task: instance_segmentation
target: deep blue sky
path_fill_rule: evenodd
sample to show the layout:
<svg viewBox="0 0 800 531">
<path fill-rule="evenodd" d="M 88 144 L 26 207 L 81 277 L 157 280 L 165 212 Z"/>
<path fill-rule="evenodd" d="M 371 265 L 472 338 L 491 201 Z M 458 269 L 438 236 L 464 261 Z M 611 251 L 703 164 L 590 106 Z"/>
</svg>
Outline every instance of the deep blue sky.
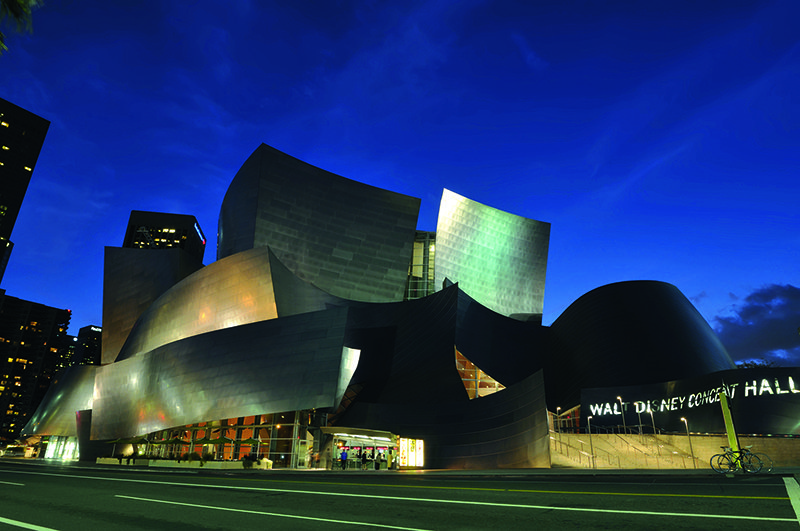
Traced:
<svg viewBox="0 0 800 531">
<path fill-rule="evenodd" d="M 52 124 L 12 237 L 16 246 L 2 285 L 9 295 L 73 310 L 72 333 L 88 324 L 101 324 L 103 248 L 121 245 L 130 209 L 195 214 L 209 239 L 205 263 L 214 261 L 217 216 L 226 187 L 249 154 L 262 142 L 317 166 L 349 178 L 422 198 L 419 229 L 434 230 L 442 187 L 508 212 L 552 223 L 543 321 L 549 325 L 574 300 L 591 289 L 616 281 L 653 278 L 675 284 L 719 333 L 734 358 L 774 358 L 782 365 L 800 365 L 800 294 L 798 274 L 800 184 L 800 2 L 591 1 L 525 2 L 439 1 L 421 2 L 116 2 L 51 0 L 34 13 L 32 36 L 5 29 L 10 50 L 0 58 L 0 96 L 51 120 Z"/>
</svg>

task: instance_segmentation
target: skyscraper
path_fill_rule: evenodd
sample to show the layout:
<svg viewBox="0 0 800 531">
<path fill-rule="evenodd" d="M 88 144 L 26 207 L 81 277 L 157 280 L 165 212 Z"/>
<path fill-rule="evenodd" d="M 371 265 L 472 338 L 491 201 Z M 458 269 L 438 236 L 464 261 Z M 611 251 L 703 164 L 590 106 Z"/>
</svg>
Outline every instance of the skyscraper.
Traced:
<svg viewBox="0 0 800 531">
<path fill-rule="evenodd" d="M 131 213 L 122 248 L 149 249 L 180 248 L 185 250 L 202 262 L 206 243 L 206 239 L 195 217 L 191 215 L 141 211 L 134 210 Z"/>
<path fill-rule="evenodd" d="M 74 352 L 70 361 L 70 365 L 100 365 L 101 359 L 101 348 L 102 328 L 94 325 L 89 325 L 81 328 L 76 339 L 76 346 Z"/>
<path fill-rule="evenodd" d="M 0 438 L 14 439 L 38 405 L 48 388 L 68 347 L 67 328 L 71 317 L 70 310 L 59 309 L 5 295 L 0 300 Z"/>
<path fill-rule="evenodd" d="M 1 98 L 0 99 L 0 283 L 12 250 L 11 234 L 47 132 L 50 122 Z"/>
<path fill-rule="evenodd" d="M 104 365 L 115 360 L 131 329 L 147 307 L 174 284 L 202 268 L 206 239 L 195 217 L 190 215 L 140 211 L 133 210 L 131 214 L 122 247 L 105 247 L 104 274 L 102 348 L 101 361 Z"/>
</svg>

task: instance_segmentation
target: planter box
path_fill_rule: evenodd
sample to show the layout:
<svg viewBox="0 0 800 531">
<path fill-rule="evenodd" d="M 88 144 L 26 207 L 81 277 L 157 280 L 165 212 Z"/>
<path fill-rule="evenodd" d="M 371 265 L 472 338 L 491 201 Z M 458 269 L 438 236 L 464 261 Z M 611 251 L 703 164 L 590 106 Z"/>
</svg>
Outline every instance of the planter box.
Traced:
<svg viewBox="0 0 800 531">
<path fill-rule="evenodd" d="M 108 457 L 104 458 L 97 458 L 96 461 L 97 464 L 109 465 L 126 466 L 151 466 L 152 461 L 148 459 L 131 459 L 130 464 L 128 464 L 128 459 L 125 457 L 123 457 L 121 463 L 118 458 L 111 458 Z"/>
<path fill-rule="evenodd" d="M 127 464 L 127 458 L 122 458 L 122 466 L 139 466 L 159 468 L 201 468 L 217 470 L 222 469 L 228 470 L 232 469 L 239 470 L 245 469 L 242 461 L 207 461 L 203 463 L 200 461 L 190 461 L 164 460 L 160 459 L 156 460 L 141 459 L 131 460 L 130 465 Z M 120 466 L 119 458 L 97 458 L 95 463 L 103 465 L 111 465 Z M 252 469 L 260 469 L 264 470 L 272 468 L 272 461 L 265 459 L 254 463 Z"/>
</svg>

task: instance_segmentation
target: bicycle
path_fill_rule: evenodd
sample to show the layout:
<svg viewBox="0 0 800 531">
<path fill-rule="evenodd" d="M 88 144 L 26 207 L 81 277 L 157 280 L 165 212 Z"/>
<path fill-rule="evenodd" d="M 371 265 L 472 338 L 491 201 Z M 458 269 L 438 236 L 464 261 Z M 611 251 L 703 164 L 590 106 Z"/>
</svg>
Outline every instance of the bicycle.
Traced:
<svg viewBox="0 0 800 531">
<path fill-rule="evenodd" d="M 753 455 L 758 457 L 762 461 L 763 466 L 761 470 L 762 473 L 771 473 L 774 468 L 774 463 L 772 459 L 766 454 L 760 453 L 753 453 Z"/>
<path fill-rule="evenodd" d="M 738 451 L 733 451 L 730 447 L 722 446 L 721 447 L 725 453 L 713 455 L 710 460 L 711 468 L 718 473 L 731 473 L 740 469 L 745 473 L 749 473 L 756 474 L 763 468 L 763 463 L 759 456 L 750 451 L 751 446 L 744 447 Z"/>
</svg>

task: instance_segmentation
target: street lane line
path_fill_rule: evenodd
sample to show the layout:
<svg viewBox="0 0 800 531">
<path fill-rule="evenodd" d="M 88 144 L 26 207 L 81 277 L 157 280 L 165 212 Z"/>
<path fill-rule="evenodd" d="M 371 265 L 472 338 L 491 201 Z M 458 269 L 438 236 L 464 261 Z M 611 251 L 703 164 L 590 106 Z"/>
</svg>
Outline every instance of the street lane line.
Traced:
<svg viewBox="0 0 800 531">
<path fill-rule="evenodd" d="M 134 500 L 165 504 L 232 512 L 269 516 L 314 521 L 337 524 L 356 525 L 371 527 L 378 527 L 386 529 L 393 529 L 405 531 L 431 531 L 423 529 L 402 527 L 376 523 L 362 522 L 331 519 L 274 513 L 262 511 L 238 509 L 189 503 L 152 499 L 122 495 L 116 495 L 114 497 Z"/>
<path fill-rule="evenodd" d="M 325 492 L 228 485 L 200 484 L 194 484 L 178 482 L 143 480 L 124 478 L 111 478 L 91 476 L 20 471 L 6 471 L 12 473 L 97 480 L 106 481 L 179 486 L 193 488 L 213 488 L 229 490 L 272 492 L 364 498 L 405 501 L 473 505 L 495 507 L 520 508 L 585 512 L 637 515 L 669 516 L 745 520 L 792 522 L 798 521 L 792 518 L 756 517 L 749 516 L 682 513 L 665 513 L 657 512 L 578 508 L 483 502 L 402 497 L 382 495 L 355 494 L 332 492 Z"/>
<path fill-rule="evenodd" d="M 594 495 L 598 495 L 644 497 L 678 497 L 701 498 L 741 499 L 752 500 L 788 500 L 791 499 L 787 497 L 769 496 L 750 496 L 728 495 L 714 495 L 692 494 L 658 493 L 632 493 L 577 491 L 558 491 L 536 490 L 510 489 L 507 492 L 540 493 L 557 494 Z"/>
<path fill-rule="evenodd" d="M 55 529 L 22 522 L 0 517 L 0 523 L 14 526 L 35 531 L 57 531 Z"/>
<path fill-rule="evenodd" d="M 793 477 L 784 477 L 783 479 L 794 511 L 798 518 L 799 523 L 800 521 L 800 486 L 797 482 Z"/>
<path fill-rule="evenodd" d="M 523 489 L 468 487 L 440 486 L 430 485 L 401 485 L 362 483 L 305 481 L 260 479 L 252 479 L 236 478 L 237 480 L 310 485 L 355 486 L 370 488 L 375 487 L 408 489 L 427 489 L 450 490 L 504 492 L 536 493 L 549 494 L 592 495 L 627 496 L 652 497 L 677 497 L 700 498 L 738 499 L 755 500 L 781 500 L 786 501 L 791 498 L 784 496 L 755 496 L 690 494 L 668 493 L 638 493 L 616 492 L 576 491 L 570 491 Z M 772 487 L 778 488 L 777 484 Z"/>
<path fill-rule="evenodd" d="M 641 511 L 602 509 L 578 508 L 570 507 L 499 503 L 456 500 L 447 500 L 403 497 L 393 496 L 302 491 L 283 489 L 253 489 L 274 492 L 313 495 L 334 496 L 376 499 L 387 501 L 398 501 L 425 502 L 437 504 L 471 505 L 498 508 L 516 508 L 555 511 L 564 511 L 613 514 L 620 515 L 647 516 L 685 517 L 694 518 L 711 518 L 735 520 L 752 520 L 764 522 L 770 521 L 777 522 L 796 522 L 794 518 L 784 518 L 753 516 L 727 515 Z M 160 502 L 160 500 L 148 500 L 141 498 L 132 498 L 149 501 Z M 250 512 L 245 510 L 225 509 L 233 511 Z M 227 487 L 233 489 L 238 489 L 241 487 Z M 126 497 L 128 496 L 116 495 L 118 497 Z M 310 517 L 295 517 L 314 519 Z M 193 504 L 184 504 L 188 506 L 193 506 Z M 214 508 L 209 506 L 201 506 L 203 507 Z M 275 516 L 287 516 L 277 514 Z M 209 484 L 203 487 L 208 488 Z"/>
<path fill-rule="evenodd" d="M 10 485 L 17 486 L 25 486 L 24 484 L 20 483 L 8 482 L 4 481 L 0 481 L 0 484 Z"/>
<path fill-rule="evenodd" d="M 762 501 L 773 500 L 787 501 L 791 499 L 787 496 L 753 496 L 667 493 L 638 493 L 616 492 L 570 491 L 523 489 L 488 488 L 480 487 L 465 487 L 422 485 L 406 485 L 374 484 L 335 482 L 305 481 L 261 479 L 229 478 L 238 481 L 251 481 L 305 485 L 357 486 L 371 488 L 376 487 L 406 489 L 422 489 L 468 491 L 511 492 L 574 495 L 600 495 L 617 496 L 658 497 L 736 499 Z M 102 479 L 137 482 L 143 480 L 108 478 L 93 478 Z M 5 470 L 1 472 L 37 474 L 47 475 L 46 473 L 32 472 L 10 471 Z M 92 478 L 87 476 L 72 475 L 68 477 L 87 478 Z M 60 474 L 50 474 L 52 475 L 65 476 Z M 178 485 L 183 485 L 183 483 L 174 483 Z M 778 487 L 777 483 L 774 487 Z"/>
</svg>

